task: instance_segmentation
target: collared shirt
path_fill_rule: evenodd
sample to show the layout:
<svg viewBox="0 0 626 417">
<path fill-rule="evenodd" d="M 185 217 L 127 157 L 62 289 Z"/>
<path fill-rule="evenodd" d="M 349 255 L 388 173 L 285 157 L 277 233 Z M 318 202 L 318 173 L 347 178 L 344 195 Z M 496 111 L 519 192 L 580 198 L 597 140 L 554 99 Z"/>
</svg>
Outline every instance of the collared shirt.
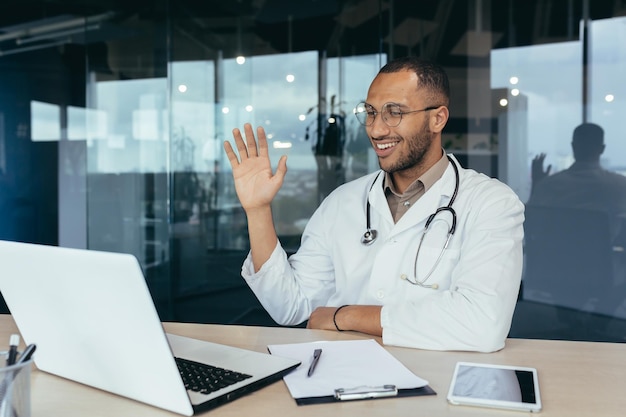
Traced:
<svg viewBox="0 0 626 417">
<path fill-rule="evenodd" d="M 395 223 L 397 223 L 400 219 L 418 199 L 422 196 L 431 188 L 434 183 L 442 177 L 447 168 L 449 161 L 444 151 L 441 159 L 430 168 L 426 172 L 407 187 L 404 193 L 401 194 L 397 192 L 389 173 L 385 173 L 383 187 L 388 204 Z"/>
</svg>

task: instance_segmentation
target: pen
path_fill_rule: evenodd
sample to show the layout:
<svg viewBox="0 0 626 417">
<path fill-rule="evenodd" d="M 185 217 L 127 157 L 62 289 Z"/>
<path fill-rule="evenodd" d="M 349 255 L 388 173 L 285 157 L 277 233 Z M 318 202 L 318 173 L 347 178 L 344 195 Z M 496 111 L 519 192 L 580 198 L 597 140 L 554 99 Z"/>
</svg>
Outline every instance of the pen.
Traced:
<svg viewBox="0 0 626 417">
<path fill-rule="evenodd" d="M 320 357 L 322 353 L 322 349 L 315 349 L 313 354 L 313 358 L 309 368 L 308 371 L 307 376 L 310 377 L 313 373 L 315 369 Z"/>
<path fill-rule="evenodd" d="M 34 344 L 29 344 L 19 358 L 17 363 L 20 364 L 26 362 L 31 358 L 33 354 L 36 349 L 36 345 Z"/>
<path fill-rule="evenodd" d="M 15 364 L 17 356 L 17 350 L 20 339 L 19 335 L 13 333 L 10 337 L 10 346 L 7 357 L 6 364 L 8 366 Z"/>
</svg>

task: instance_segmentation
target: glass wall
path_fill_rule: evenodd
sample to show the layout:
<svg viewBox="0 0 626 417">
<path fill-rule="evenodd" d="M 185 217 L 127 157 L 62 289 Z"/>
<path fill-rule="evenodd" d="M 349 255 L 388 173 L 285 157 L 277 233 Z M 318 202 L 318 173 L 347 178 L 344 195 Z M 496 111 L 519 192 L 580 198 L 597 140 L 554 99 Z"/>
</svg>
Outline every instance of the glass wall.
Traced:
<svg viewBox="0 0 626 417">
<path fill-rule="evenodd" d="M 240 277 L 240 267 L 248 249 L 246 219 L 236 197 L 222 142 L 232 138 L 231 130 L 248 122 L 267 129 L 272 162 L 288 154 L 289 173 L 273 207 L 278 235 L 289 252 L 297 250 L 302 229 L 321 200 L 339 185 L 379 168 L 364 131 L 351 113 L 354 105 L 364 99 L 371 79 L 387 60 L 407 54 L 427 57 L 443 65 L 451 78 L 451 118 L 444 132 L 444 147 L 464 165 L 508 183 L 527 205 L 524 278 L 511 333 L 512 337 L 626 341 L 626 260 L 623 224 L 626 214 L 626 142 L 623 137 L 626 88 L 620 78 L 626 67 L 626 1 L 620 0 L 518 0 L 500 1 L 326 0 L 280 1 L 276 0 L 119 2 L 110 0 L 4 2 L 0 9 L 0 239 L 131 253 L 140 260 L 162 320 L 274 325 Z M 594 146 L 573 146 L 595 130 L 588 123 L 602 127 L 603 137 L 594 157 L 581 152 Z"/>
</svg>

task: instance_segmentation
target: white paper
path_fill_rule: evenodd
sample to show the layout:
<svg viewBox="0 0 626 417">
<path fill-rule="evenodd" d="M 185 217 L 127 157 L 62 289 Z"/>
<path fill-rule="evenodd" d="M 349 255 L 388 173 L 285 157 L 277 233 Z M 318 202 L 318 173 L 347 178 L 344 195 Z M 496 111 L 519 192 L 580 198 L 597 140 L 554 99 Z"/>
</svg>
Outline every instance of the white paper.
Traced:
<svg viewBox="0 0 626 417">
<path fill-rule="evenodd" d="M 424 387 L 428 382 L 414 374 L 373 339 L 364 340 L 328 341 L 305 343 L 269 345 L 268 350 L 275 355 L 295 359 L 302 362 L 300 366 L 283 378 L 291 394 L 294 399 L 314 397 L 334 396 L 335 390 L 339 388 L 350 389 L 358 387 L 376 387 L 389 384 L 394 385 L 399 389 L 408 389 Z M 307 374 L 313 355 L 313 350 L 322 348 L 322 354 L 312 375 L 308 378 Z"/>
</svg>

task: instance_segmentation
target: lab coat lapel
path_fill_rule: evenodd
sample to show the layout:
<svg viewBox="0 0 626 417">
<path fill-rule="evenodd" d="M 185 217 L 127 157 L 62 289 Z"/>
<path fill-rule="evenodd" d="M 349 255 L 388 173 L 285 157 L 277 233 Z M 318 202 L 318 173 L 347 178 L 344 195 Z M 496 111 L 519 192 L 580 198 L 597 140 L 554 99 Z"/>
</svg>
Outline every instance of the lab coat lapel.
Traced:
<svg viewBox="0 0 626 417">
<path fill-rule="evenodd" d="M 372 222 L 373 227 L 382 229 L 384 224 L 384 229 L 388 230 L 393 227 L 394 223 L 383 189 L 384 176 L 384 172 L 381 171 L 381 175 L 378 176 L 375 183 L 369 193 L 369 198 Z M 383 225 L 379 226 L 375 226 L 375 218 L 379 218 Z"/>
</svg>

